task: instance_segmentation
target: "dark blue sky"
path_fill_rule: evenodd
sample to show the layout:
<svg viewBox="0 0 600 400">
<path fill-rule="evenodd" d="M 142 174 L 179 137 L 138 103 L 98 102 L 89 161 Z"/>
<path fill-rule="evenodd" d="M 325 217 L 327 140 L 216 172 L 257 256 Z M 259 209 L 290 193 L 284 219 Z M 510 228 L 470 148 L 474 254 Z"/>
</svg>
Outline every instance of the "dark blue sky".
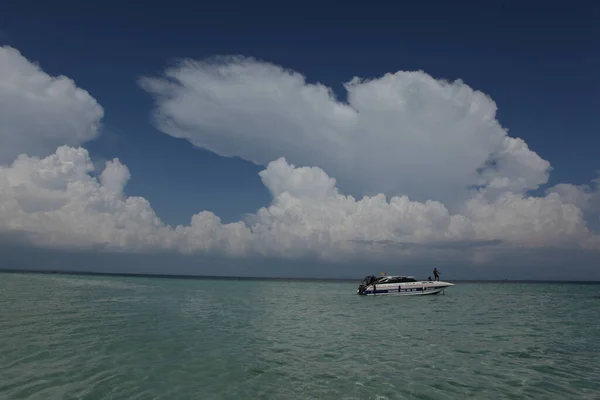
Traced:
<svg viewBox="0 0 600 400">
<path fill-rule="evenodd" d="M 201 58 L 217 54 L 243 54 L 279 64 L 305 74 L 309 81 L 319 81 L 342 93 L 342 83 L 355 76 L 372 77 L 402 69 L 422 69 L 436 78 L 460 79 L 491 96 L 499 106 L 498 118 L 511 135 L 523 138 L 531 148 L 554 165 L 550 182 L 588 183 L 599 166 L 600 125 L 598 119 L 600 84 L 600 23 L 600 6 L 592 2 L 455 2 L 439 1 L 368 3 L 279 3 L 239 2 L 218 3 L 175 1 L 157 3 L 143 2 L 0 2 L 0 43 L 17 47 L 29 60 L 37 61 L 48 74 L 65 74 L 93 95 L 105 109 L 105 133 L 99 140 L 86 146 L 96 160 L 118 157 L 131 169 L 132 179 L 127 188 L 128 194 L 145 196 L 166 223 L 188 223 L 191 214 L 207 208 L 229 222 L 268 203 L 269 197 L 257 174 L 261 169 L 244 161 L 222 158 L 156 131 L 150 123 L 152 100 L 135 82 L 140 75 L 158 74 L 178 57 Z"/>
</svg>

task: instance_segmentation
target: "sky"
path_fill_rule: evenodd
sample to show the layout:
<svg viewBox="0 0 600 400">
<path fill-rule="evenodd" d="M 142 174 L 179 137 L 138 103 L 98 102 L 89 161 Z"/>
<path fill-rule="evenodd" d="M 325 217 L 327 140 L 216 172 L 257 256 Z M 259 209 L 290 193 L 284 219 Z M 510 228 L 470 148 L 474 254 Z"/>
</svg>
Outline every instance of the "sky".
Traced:
<svg viewBox="0 0 600 400">
<path fill-rule="evenodd" d="M 107 2 L 92 4 L 15 2 L 3 5 L 0 17 L 0 242 L 4 268 L 43 268 L 123 272 L 225 275 L 351 277 L 385 272 L 426 277 L 435 265 L 446 279 L 600 279 L 600 227 L 599 88 L 599 7 L 591 2 L 572 2 L 567 6 L 550 3 L 430 2 L 364 5 L 252 3 L 211 4 L 176 0 L 167 4 Z"/>
</svg>

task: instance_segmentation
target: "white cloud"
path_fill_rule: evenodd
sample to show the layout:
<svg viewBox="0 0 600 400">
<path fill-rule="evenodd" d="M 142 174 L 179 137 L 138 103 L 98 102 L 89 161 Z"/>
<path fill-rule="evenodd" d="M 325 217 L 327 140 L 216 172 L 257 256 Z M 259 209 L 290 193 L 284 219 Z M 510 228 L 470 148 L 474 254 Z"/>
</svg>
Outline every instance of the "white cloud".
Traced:
<svg viewBox="0 0 600 400">
<path fill-rule="evenodd" d="M 341 188 L 356 195 L 383 193 L 388 195 L 405 194 L 416 200 L 439 200 L 454 210 L 469 196 L 469 186 L 476 185 L 488 187 L 487 196 L 492 199 L 507 191 L 519 192 L 537 187 L 547 182 L 550 164 L 531 151 L 522 140 L 510 137 L 495 118 L 496 105 L 489 97 L 459 81 L 451 83 L 435 79 L 423 72 L 401 71 L 370 80 L 353 79 L 345 84 L 348 94 L 348 104 L 337 101 L 330 89 L 320 84 L 309 84 L 301 74 L 267 63 L 241 57 L 230 57 L 203 62 L 187 60 L 165 72 L 166 78 L 142 78 L 141 85 L 156 98 L 155 122 L 158 128 L 169 135 L 187 139 L 196 146 L 227 156 L 237 156 L 262 165 L 282 156 L 294 164 L 319 166 L 338 179 Z"/>
<path fill-rule="evenodd" d="M 6 46 L 1 46 L 0 54 L 0 165 L 12 162 L 16 156 L 22 153 L 39 156 L 45 156 L 54 152 L 59 145 L 79 145 L 96 137 L 98 133 L 99 124 L 104 112 L 102 107 L 84 90 L 78 88 L 72 80 L 63 76 L 55 77 L 50 76 L 24 57 L 16 49 Z"/>
<path fill-rule="evenodd" d="M 101 174 L 99 179 L 101 184 L 109 193 L 113 193 L 119 197 L 122 195 L 124 187 L 129 180 L 131 175 L 127 167 L 120 163 L 119 159 L 113 159 L 115 160 L 105 162 L 107 163 Z"/>
<path fill-rule="evenodd" d="M 551 187 L 546 190 L 546 194 L 555 193 L 560 197 L 561 201 L 567 204 L 572 204 L 582 210 L 584 216 L 590 227 L 600 233 L 600 171 L 598 171 L 598 176 L 592 180 L 591 184 L 581 185 L 566 184 L 562 183 Z"/>
<path fill-rule="evenodd" d="M 183 86 L 159 80 L 145 81 L 145 86 L 163 95 L 161 127 L 173 134 L 182 136 L 222 154 L 237 154 L 267 165 L 259 176 L 272 195 L 272 202 L 239 222 L 223 224 L 215 214 L 205 210 L 192 216 L 189 225 L 172 227 L 163 223 L 145 198 L 127 196 L 124 189 L 132 175 L 118 159 L 108 160 L 98 176 L 85 148 L 61 145 L 51 154 L 35 155 L 41 148 L 12 146 L 5 157 L 25 152 L 0 168 L 0 232 L 25 233 L 37 246 L 81 247 L 137 252 L 163 250 L 242 257 L 267 256 L 290 258 L 308 256 L 331 260 L 374 258 L 400 260 L 405 257 L 466 253 L 468 248 L 474 260 L 493 261 L 494 249 L 537 248 L 547 246 L 578 249 L 600 249 L 600 240 L 588 230 L 580 208 L 588 204 L 576 196 L 571 199 L 559 188 L 543 197 L 530 197 L 523 192 L 546 182 L 549 164 L 530 151 L 522 140 L 508 137 L 494 118 L 495 106 L 489 98 L 459 82 L 451 84 L 436 81 L 422 73 L 400 73 L 365 83 L 350 82 L 350 106 L 335 102 L 325 87 L 306 85 L 301 77 L 271 65 L 236 59 L 226 65 L 189 64 L 175 71 Z M 31 104 L 11 115 L 0 114 L 0 126 L 11 126 L 33 144 L 44 133 L 30 123 L 53 110 L 60 110 L 62 117 L 77 119 L 81 110 L 93 115 L 102 108 L 82 106 L 96 103 L 70 83 L 73 97 L 46 97 L 47 109 Z M 99 117 L 78 119 L 77 128 L 59 139 L 67 143 L 85 138 L 72 132 L 96 132 L 101 113 Z M 353 198 L 338 189 L 338 175 L 350 187 L 357 178 L 356 191 L 380 193 Z M 32 97 L 30 80 L 8 79 L 22 98 Z M 484 190 L 467 192 L 464 185 L 485 184 Z M 475 170 L 493 155 L 494 161 L 480 174 Z M 380 192 L 399 190 L 411 195 L 386 196 Z M 4 58 L 0 62 L 0 71 L 11 70 L 5 65 L 14 58 Z M 458 204 L 454 210 L 435 198 Z M 414 201 L 417 196 L 430 196 L 435 200 Z M 36 69 L 40 80 L 49 83 L 44 73 Z"/>
<path fill-rule="evenodd" d="M 92 177 L 93 166 L 85 149 L 62 146 L 55 154 L 42 159 L 21 155 L 10 167 L 0 167 L 0 182 L 3 188 L 0 198 L 0 227 L 6 230 L 35 232 L 37 244 L 53 246 L 105 246 L 109 249 L 136 251 L 171 250 L 225 255 L 234 257 L 260 255 L 282 257 L 314 256 L 330 260 L 368 256 L 390 257 L 410 254 L 418 250 L 405 245 L 416 244 L 428 246 L 433 250 L 455 243 L 460 250 L 463 243 L 501 241 L 505 246 L 534 247 L 547 245 L 581 247 L 580 241 L 592 238 L 577 207 L 561 203 L 559 195 L 553 193 L 541 199 L 508 193 L 491 203 L 480 196 L 469 201 L 466 215 L 451 214 L 443 204 L 433 201 L 422 203 L 411 201 L 405 196 L 386 199 L 383 194 L 359 199 L 340 194 L 333 179 L 318 167 L 294 167 L 281 158 L 272 162 L 260 173 L 261 179 L 274 196 L 271 204 L 248 216 L 246 220 L 223 225 L 218 217 L 207 211 L 192 216 L 190 225 L 173 228 L 162 223 L 144 198 L 123 196 L 123 188 L 129 177 L 129 170 L 117 160 L 108 161 L 99 178 Z M 387 243 L 385 252 L 380 246 L 371 247 L 369 243 Z"/>
<path fill-rule="evenodd" d="M 557 193 L 565 203 L 573 204 L 585 212 L 592 212 L 600 214 L 600 170 L 597 177 L 588 185 L 558 184 L 546 190 L 546 193 Z"/>
</svg>

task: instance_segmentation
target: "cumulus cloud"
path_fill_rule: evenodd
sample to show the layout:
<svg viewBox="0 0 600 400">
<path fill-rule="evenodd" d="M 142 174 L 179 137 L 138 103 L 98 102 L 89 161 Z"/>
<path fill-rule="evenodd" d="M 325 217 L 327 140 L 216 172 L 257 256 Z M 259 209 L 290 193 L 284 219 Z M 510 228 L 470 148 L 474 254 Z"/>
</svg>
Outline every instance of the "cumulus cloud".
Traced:
<svg viewBox="0 0 600 400">
<path fill-rule="evenodd" d="M 573 204 L 585 212 L 588 212 L 596 217 L 600 216 L 600 171 L 598 171 L 596 178 L 592 180 L 591 184 L 581 185 L 566 184 L 564 183 L 558 184 L 546 190 L 546 193 L 557 193 L 565 203 Z"/>
<path fill-rule="evenodd" d="M 339 193 L 335 180 L 318 167 L 297 167 L 280 158 L 270 163 L 259 175 L 273 197 L 271 203 L 239 222 L 224 224 L 212 213 L 204 211 L 192 216 L 190 225 L 171 227 L 165 224 L 156 216 L 147 199 L 123 196 L 123 189 L 129 177 L 128 169 L 116 159 L 108 162 L 98 178 L 92 176 L 93 167 L 86 149 L 61 146 L 55 153 L 43 159 L 22 155 L 9 167 L 0 167 L 0 179 L 3 189 L 0 195 L 0 229 L 33 232 L 36 243 L 45 246 L 103 246 L 107 249 L 134 251 L 172 250 L 187 253 L 218 254 L 233 257 L 262 255 L 289 258 L 310 256 L 328 260 L 336 260 L 360 257 L 396 257 L 413 252 L 415 246 L 452 250 L 488 245 L 520 247 L 558 246 L 581 247 L 581 241 L 592 237 L 586 226 L 579 209 L 575 205 L 561 203 L 559 195 L 552 193 L 542 198 L 507 194 L 491 203 L 482 196 L 473 199 L 468 203 L 465 215 L 453 214 L 441 203 L 434 201 L 416 202 L 403 195 L 388 199 L 382 194 L 358 199 Z M 372 246 L 383 242 L 401 244 L 382 252 L 381 246 Z"/>
<path fill-rule="evenodd" d="M 98 133 L 100 121 L 104 113 L 103 109 L 88 92 L 77 87 L 72 80 L 64 76 L 52 77 L 28 60 L 17 50 L 8 46 L 1 46 L 0 54 L 0 165 L 12 162 L 16 156 L 22 153 L 39 156 L 46 156 L 53 153 L 59 145 L 79 145 L 95 138 Z"/>
<path fill-rule="evenodd" d="M 233 257 L 319 258 L 324 260 L 391 259 L 439 254 L 471 254 L 474 260 L 492 260 L 494 252 L 536 248 L 600 249 L 600 240 L 589 231 L 582 212 L 595 194 L 579 187 L 577 196 L 567 196 L 576 189 L 558 186 L 542 197 L 530 197 L 526 192 L 546 182 L 550 164 L 533 153 L 521 139 L 508 137 L 495 118 L 495 104 L 486 96 L 463 84 L 438 81 L 421 72 L 400 72 L 369 81 L 355 79 L 348 83 L 348 104 L 337 101 L 326 87 L 306 83 L 303 77 L 273 65 L 237 58 L 211 63 L 187 62 L 168 72 L 171 80 L 145 79 L 142 84 L 158 96 L 157 124 L 165 131 L 223 155 L 238 155 L 266 166 L 258 175 L 272 196 L 270 203 L 239 221 L 226 224 L 208 210 L 192 215 L 189 225 L 170 226 L 161 221 L 146 198 L 126 195 L 125 188 L 132 174 L 119 159 L 108 160 L 98 172 L 85 148 L 75 145 L 95 135 L 103 111 L 90 96 L 64 77 L 58 80 L 66 91 L 52 89 L 57 82 L 12 51 L 12 56 L 0 58 L 0 71 L 13 71 L 9 82 L 28 112 L 0 113 L 0 127 L 10 127 L 1 133 L 7 162 L 0 164 L 0 234 L 10 233 L 42 247 L 102 249 L 129 252 L 171 251 Z M 57 124 L 47 127 L 60 146 L 43 155 L 52 145 L 19 147 L 21 143 L 37 143 L 46 131 L 30 121 L 44 118 L 49 113 L 63 115 L 66 134 L 56 137 Z M 21 60 L 25 73 L 10 66 L 14 60 Z M 342 187 L 354 189 L 360 195 L 349 195 Z M 36 93 L 31 82 L 47 88 Z M 24 142 L 13 141 L 17 131 Z M 40 95 L 46 107 L 35 103 Z M 31 81 L 23 78 L 38 73 Z"/>
<path fill-rule="evenodd" d="M 510 137 L 496 119 L 496 104 L 484 93 L 472 89 L 462 81 L 448 82 L 435 79 L 421 71 L 400 71 L 369 80 L 355 78 L 345 83 L 347 102 L 338 101 L 329 87 L 310 83 L 300 74 L 269 63 L 241 57 L 222 57 L 205 61 L 185 60 L 166 71 L 164 77 L 145 77 L 140 80 L 141 86 L 155 97 L 156 105 L 154 120 L 159 130 L 178 138 L 185 138 L 195 145 L 225 156 L 237 156 L 264 166 L 278 157 L 284 157 L 293 164 L 319 166 L 336 178 L 344 191 L 360 196 L 366 194 L 407 195 L 418 201 L 437 200 L 456 210 L 475 187 L 492 199 L 507 191 L 522 193 L 547 182 L 550 164 L 528 148 L 523 140 Z"/>
</svg>

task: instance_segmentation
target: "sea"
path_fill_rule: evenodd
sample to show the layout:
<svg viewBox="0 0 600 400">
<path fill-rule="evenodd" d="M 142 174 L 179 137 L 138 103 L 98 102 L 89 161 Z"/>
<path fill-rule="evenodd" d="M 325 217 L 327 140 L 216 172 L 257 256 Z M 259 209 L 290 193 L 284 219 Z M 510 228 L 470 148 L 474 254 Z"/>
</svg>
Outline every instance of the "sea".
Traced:
<svg viewBox="0 0 600 400">
<path fill-rule="evenodd" d="M 600 285 L 580 283 L 459 282 L 438 296 L 356 296 L 358 282 L 280 279 L 177 279 L 173 278 L 0 273 L 0 399 L 411 399 L 600 399 Z"/>
</svg>

